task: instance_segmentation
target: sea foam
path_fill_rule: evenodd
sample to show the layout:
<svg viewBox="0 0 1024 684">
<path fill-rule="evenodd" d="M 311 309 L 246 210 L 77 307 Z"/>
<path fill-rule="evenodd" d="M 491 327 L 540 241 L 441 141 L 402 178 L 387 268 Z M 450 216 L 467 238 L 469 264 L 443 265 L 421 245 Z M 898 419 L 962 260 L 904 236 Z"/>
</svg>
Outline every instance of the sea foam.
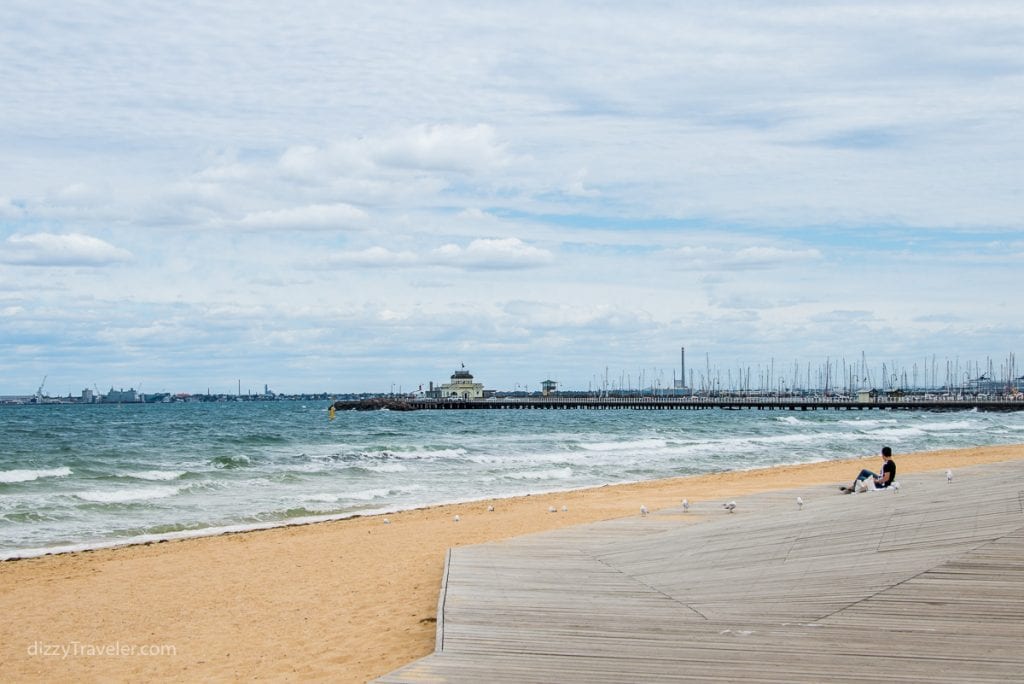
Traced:
<svg viewBox="0 0 1024 684">
<path fill-rule="evenodd" d="M 138 479 L 152 481 L 167 481 L 176 479 L 184 475 L 186 471 L 159 471 L 153 470 L 151 471 L 123 472 L 119 474 L 119 477 Z"/>
<path fill-rule="evenodd" d="M 34 481 L 41 478 L 58 477 L 65 477 L 72 474 L 71 468 L 66 467 L 51 469 L 31 470 L 25 469 L 0 471 L 0 483 L 16 483 Z"/>
<path fill-rule="evenodd" d="M 179 493 L 182 488 L 171 486 L 155 486 L 153 487 L 110 490 L 92 490 L 74 493 L 74 496 L 82 500 L 97 503 L 121 503 L 150 500 L 170 497 Z"/>
<path fill-rule="evenodd" d="M 564 480 L 572 478 L 573 472 L 571 468 L 566 467 L 559 469 L 538 470 L 514 472 L 509 472 L 502 474 L 506 478 L 516 480 Z"/>
<path fill-rule="evenodd" d="M 603 442 L 581 443 L 580 448 L 590 451 L 615 451 L 635 449 L 660 449 L 666 447 L 666 440 L 650 438 L 645 439 Z"/>
</svg>

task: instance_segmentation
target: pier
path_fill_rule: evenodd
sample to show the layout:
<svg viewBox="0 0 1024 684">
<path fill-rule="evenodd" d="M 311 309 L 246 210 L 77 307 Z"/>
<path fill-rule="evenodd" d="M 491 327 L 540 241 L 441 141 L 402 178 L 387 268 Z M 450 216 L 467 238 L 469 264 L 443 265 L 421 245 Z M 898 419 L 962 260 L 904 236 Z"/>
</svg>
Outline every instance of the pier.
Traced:
<svg viewBox="0 0 1024 684">
<path fill-rule="evenodd" d="M 941 411 L 1024 411 L 1024 401 L 1017 399 L 928 399 L 913 397 L 864 401 L 826 397 L 736 397 L 622 396 L 582 397 L 548 396 L 544 397 L 496 397 L 476 399 L 440 399 L 396 397 L 365 400 L 338 401 L 333 405 L 336 410 L 386 410 L 399 411 L 430 410 L 595 410 L 627 409 L 632 410 L 702 410 L 715 409 L 726 410 L 813 411 L 824 410 L 847 411 L 882 410 Z"/>
</svg>

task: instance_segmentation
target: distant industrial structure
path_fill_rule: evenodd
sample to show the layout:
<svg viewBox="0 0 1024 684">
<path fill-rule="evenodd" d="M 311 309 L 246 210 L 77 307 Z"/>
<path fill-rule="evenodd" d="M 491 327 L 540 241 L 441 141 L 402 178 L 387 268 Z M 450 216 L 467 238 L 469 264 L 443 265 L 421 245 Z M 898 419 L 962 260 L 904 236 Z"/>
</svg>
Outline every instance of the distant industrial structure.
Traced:
<svg viewBox="0 0 1024 684">
<path fill-rule="evenodd" d="M 688 369 L 685 346 L 681 346 L 678 368 L 642 368 L 610 376 L 608 366 L 585 387 L 566 389 L 550 377 L 531 387 L 521 383 L 507 389 L 487 389 L 461 364 L 446 383 L 438 384 L 433 381 L 413 392 L 404 392 L 392 383 L 391 392 L 275 394 L 265 383 L 262 393 L 250 391 L 243 395 L 241 379 L 236 392 L 224 393 L 143 393 L 139 388 L 113 389 L 102 395 L 97 389 L 83 389 L 80 396 L 52 397 L 44 393 L 46 375 L 33 395 L 0 396 L 0 404 L 122 404 L 233 401 L 261 401 L 384 398 L 419 400 L 464 401 L 531 398 L 558 399 L 613 399 L 644 398 L 701 400 L 806 400 L 808 405 L 818 405 L 818 400 L 878 405 L 893 401 L 926 403 L 935 402 L 990 401 L 1024 403 L 1024 380 L 1013 353 L 1001 360 L 986 358 L 983 363 L 931 356 L 909 365 L 898 362 L 869 364 L 863 351 L 859 358 L 827 357 L 816 365 L 795 360 L 784 364 L 774 357 L 757 365 L 713 365 L 709 354 Z"/>
<path fill-rule="evenodd" d="M 681 364 L 680 375 L 678 379 L 674 380 L 673 387 L 677 390 L 686 390 L 687 387 L 685 379 L 686 375 L 685 350 L 685 346 L 680 347 L 681 353 Z"/>
<path fill-rule="evenodd" d="M 238 395 L 231 393 L 192 393 L 143 393 L 134 388 L 116 390 L 112 388 L 105 394 L 101 394 L 93 389 L 83 389 L 79 396 L 70 395 L 54 397 L 37 393 L 33 395 L 0 395 L 0 405 L 81 404 L 93 405 L 104 404 L 122 405 L 127 404 L 158 404 L 181 403 L 276 401 L 299 400 L 312 401 L 329 400 L 341 397 L 354 398 L 365 398 L 373 395 L 366 393 L 315 393 L 279 394 L 272 392 L 266 384 L 262 393 Z"/>
</svg>

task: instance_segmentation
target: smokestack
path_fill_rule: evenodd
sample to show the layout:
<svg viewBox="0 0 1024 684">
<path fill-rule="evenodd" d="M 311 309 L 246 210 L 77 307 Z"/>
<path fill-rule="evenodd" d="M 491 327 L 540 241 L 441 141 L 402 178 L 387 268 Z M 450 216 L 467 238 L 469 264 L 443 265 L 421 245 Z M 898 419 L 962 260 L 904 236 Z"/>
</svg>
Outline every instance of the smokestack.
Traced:
<svg viewBox="0 0 1024 684">
<path fill-rule="evenodd" d="M 686 389 L 685 368 L 685 347 L 681 347 L 681 381 L 682 389 Z"/>
</svg>

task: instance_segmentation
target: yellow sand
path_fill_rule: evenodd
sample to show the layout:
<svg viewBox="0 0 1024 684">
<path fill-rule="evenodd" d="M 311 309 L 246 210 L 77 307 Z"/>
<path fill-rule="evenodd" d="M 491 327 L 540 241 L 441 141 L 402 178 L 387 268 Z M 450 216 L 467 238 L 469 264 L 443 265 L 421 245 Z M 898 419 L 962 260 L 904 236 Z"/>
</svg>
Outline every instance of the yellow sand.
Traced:
<svg viewBox="0 0 1024 684">
<path fill-rule="evenodd" d="M 0 563 L 0 672 L 4 681 L 145 680 L 319 680 L 363 682 L 432 652 L 434 645 L 436 603 L 446 549 L 588 522 L 637 514 L 641 503 L 653 510 L 679 505 L 681 499 L 719 501 L 753 492 L 849 482 L 865 462 L 876 470 L 881 460 L 875 455 L 865 459 L 673 479 L 552 494 L 437 507 L 388 515 L 390 525 L 377 516 L 311 525 Z M 900 474 L 1024 458 L 1024 444 L 896 456 Z M 125 651 L 152 646 L 170 646 L 171 655 L 123 655 Z M 110 648 L 122 654 L 85 655 L 95 647 Z M 560 509 L 556 515 L 546 512 L 550 504 Z"/>
</svg>

